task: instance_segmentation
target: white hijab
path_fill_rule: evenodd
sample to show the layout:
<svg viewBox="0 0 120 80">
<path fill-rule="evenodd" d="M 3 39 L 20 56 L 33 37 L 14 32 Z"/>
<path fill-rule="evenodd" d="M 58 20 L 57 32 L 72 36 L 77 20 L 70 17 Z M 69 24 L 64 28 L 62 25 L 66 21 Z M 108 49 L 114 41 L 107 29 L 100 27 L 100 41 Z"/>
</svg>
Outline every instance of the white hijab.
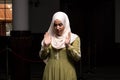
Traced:
<svg viewBox="0 0 120 80">
<path fill-rule="evenodd" d="M 52 39 L 51 43 L 52 47 L 57 48 L 55 49 L 60 49 L 65 47 L 65 40 L 68 35 L 69 31 L 71 33 L 70 36 L 71 36 L 70 39 L 70 43 L 71 43 L 76 39 L 77 35 L 72 33 L 70 27 L 70 25 L 68 17 L 66 14 L 67 13 L 62 12 L 58 11 L 60 12 L 56 12 L 53 16 L 50 26 L 48 30 L 48 32 L 50 35 Z M 55 34 L 53 30 L 54 25 L 54 21 L 57 19 L 60 20 L 64 26 L 65 28 L 62 35 L 60 36 L 55 36 Z"/>
</svg>

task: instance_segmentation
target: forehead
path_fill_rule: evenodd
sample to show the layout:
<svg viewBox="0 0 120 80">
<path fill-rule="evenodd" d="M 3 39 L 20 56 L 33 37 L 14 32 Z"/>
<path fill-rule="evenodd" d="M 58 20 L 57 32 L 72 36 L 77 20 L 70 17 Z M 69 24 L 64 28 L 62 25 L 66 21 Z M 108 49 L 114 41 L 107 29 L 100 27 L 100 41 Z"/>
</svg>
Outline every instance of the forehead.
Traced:
<svg viewBox="0 0 120 80">
<path fill-rule="evenodd" d="M 62 21 L 58 19 L 54 20 L 54 23 L 62 23 Z"/>
</svg>

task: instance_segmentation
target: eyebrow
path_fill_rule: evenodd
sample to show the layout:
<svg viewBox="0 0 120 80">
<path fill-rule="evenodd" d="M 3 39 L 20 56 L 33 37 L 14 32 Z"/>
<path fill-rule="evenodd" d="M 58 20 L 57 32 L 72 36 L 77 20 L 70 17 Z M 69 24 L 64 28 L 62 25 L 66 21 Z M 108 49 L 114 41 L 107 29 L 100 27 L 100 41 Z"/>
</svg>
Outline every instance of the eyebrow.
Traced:
<svg viewBox="0 0 120 80">
<path fill-rule="evenodd" d="M 62 26 L 63 24 L 62 23 L 56 24 L 54 22 L 54 26 L 58 26 L 56 25 Z"/>
</svg>

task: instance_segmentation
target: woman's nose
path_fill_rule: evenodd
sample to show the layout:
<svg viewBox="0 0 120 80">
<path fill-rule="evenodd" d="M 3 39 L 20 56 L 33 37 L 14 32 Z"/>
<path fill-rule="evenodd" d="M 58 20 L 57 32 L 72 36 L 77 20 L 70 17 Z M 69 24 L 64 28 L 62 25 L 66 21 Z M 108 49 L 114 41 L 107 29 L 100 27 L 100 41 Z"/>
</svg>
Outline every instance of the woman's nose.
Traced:
<svg viewBox="0 0 120 80">
<path fill-rule="evenodd" d="M 60 27 L 58 24 L 56 28 L 59 29 Z"/>
</svg>

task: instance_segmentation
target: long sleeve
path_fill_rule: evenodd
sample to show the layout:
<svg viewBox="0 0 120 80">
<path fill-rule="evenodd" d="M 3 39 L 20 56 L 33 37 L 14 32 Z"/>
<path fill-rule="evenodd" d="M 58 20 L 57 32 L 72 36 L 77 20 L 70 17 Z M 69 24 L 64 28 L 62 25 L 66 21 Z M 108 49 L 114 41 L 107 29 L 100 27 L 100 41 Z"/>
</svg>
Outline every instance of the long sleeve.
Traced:
<svg viewBox="0 0 120 80">
<path fill-rule="evenodd" d="M 80 41 L 80 37 L 77 37 L 75 41 L 67 48 L 68 54 L 68 55 L 74 59 L 76 61 L 80 60 L 81 56 L 81 52 Z"/>
<path fill-rule="evenodd" d="M 40 52 L 39 50 L 39 55 L 41 59 L 46 59 L 48 57 L 50 50 L 49 51 L 50 46 L 50 44 L 48 47 L 42 46 Z"/>
</svg>

